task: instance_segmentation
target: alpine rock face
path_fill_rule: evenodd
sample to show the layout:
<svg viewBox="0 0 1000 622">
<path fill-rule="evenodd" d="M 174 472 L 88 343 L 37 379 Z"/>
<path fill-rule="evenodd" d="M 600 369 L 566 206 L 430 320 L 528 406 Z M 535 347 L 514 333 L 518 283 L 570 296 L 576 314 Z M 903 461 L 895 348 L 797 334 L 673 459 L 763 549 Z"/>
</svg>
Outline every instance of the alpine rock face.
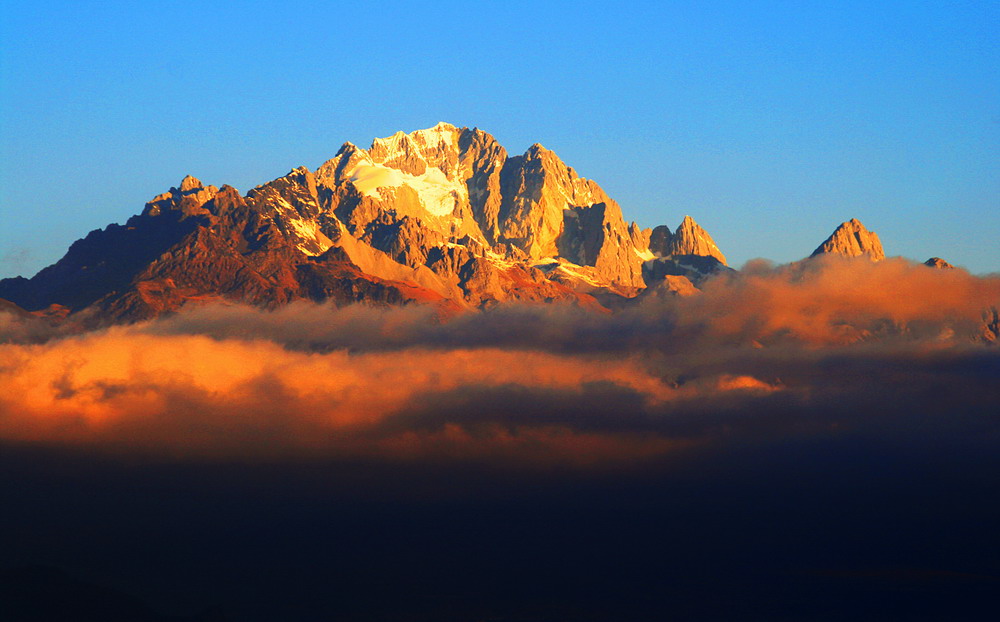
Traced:
<svg viewBox="0 0 1000 622">
<path fill-rule="evenodd" d="M 427 303 L 449 312 L 487 307 L 508 301 L 566 302 L 589 308 L 619 308 L 641 294 L 691 295 L 705 278 L 728 269 L 725 257 L 709 234 L 688 215 L 673 233 L 666 225 L 647 230 L 625 221 L 620 207 L 595 182 L 581 177 L 553 152 L 536 143 L 521 155 L 511 155 L 487 132 L 440 123 L 432 128 L 375 139 L 367 150 L 347 142 L 314 172 L 301 166 L 242 195 L 230 186 L 207 186 L 192 176 L 149 201 L 142 212 L 121 225 L 113 224 L 74 243 L 63 258 L 30 279 L 18 277 L 0 281 L 0 298 L 37 314 L 60 317 L 87 309 L 104 321 L 126 321 L 154 317 L 193 302 L 230 300 L 271 308 L 297 300 L 390 304 Z M 877 237 L 855 221 L 843 224 L 818 251 L 884 257 Z"/>
<path fill-rule="evenodd" d="M 367 151 L 346 143 L 334 158 L 321 166 L 316 176 L 324 202 L 352 236 L 390 255 L 397 261 L 414 267 L 425 266 L 464 290 L 466 297 L 503 300 L 519 282 L 538 277 L 525 268 L 534 267 L 548 274 L 546 280 L 574 287 L 641 288 L 642 253 L 635 246 L 619 207 L 595 182 L 581 178 L 554 153 L 536 143 L 524 155 L 510 157 L 491 135 L 477 129 L 459 128 L 443 123 L 429 129 L 375 140 Z M 483 282 L 499 284 L 502 291 L 475 292 Z M 483 276 L 466 287 L 463 274 Z"/>
</svg>

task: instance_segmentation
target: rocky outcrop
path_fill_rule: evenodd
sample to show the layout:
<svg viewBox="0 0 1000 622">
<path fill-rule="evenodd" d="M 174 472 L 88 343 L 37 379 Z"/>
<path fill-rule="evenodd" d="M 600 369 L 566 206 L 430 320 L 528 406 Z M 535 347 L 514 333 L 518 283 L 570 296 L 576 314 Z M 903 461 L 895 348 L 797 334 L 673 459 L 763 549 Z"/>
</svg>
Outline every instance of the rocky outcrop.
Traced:
<svg viewBox="0 0 1000 622">
<path fill-rule="evenodd" d="M 686 281 L 696 286 L 702 283 L 706 278 L 730 269 L 726 266 L 726 259 L 708 232 L 689 216 L 685 216 L 677 230 L 672 233 L 666 225 L 658 226 L 651 230 L 648 237 L 648 257 L 642 266 L 642 275 L 645 286 L 662 289 L 664 280 L 675 284 Z M 687 289 L 681 285 L 680 290 Z"/>
<path fill-rule="evenodd" d="M 156 196 L 146 204 L 143 215 L 158 216 L 164 213 L 178 213 L 184 216 L 204 215 L 208 213 L 204 206 L 217 195 L 218 189 L 214 186 L 204 187 L 201 181 L 190 175 L 186 175 L 182 180 L 179 187 L 173 187 L 167 192 Z"/>
<path fill-rule="evenodd" d="M 874 231 L 867 230 L 857 218 L 841 224 L 811 255 L 834 254 L 850 257 L 866 256 L 874 261 L 884 260 L 885 256 L 879 237 Z"/>
</svg>

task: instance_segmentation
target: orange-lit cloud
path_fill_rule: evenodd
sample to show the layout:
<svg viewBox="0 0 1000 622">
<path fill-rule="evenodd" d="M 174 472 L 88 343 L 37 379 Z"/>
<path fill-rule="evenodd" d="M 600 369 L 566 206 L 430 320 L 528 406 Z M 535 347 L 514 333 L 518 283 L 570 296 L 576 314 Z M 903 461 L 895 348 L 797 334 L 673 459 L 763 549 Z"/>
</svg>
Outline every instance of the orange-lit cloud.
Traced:
<svg viewBox="0 0 1000 622">
<path fill-rule="evenodd" d="M 661 455 L 746 435 L 823 434 L 918 409 L 975 411 L 998 397 L 988 378 L 996 369 L 997 349 L 982 343 L 982 310 L 1000 301 L 1000 279 L 974 277 L 962 271 L 935 270 L 898 260 L 877 263 L 831 259 L 775 268 L 752 264 L 742 274 L 710 280 L 696 297 L 658 299 L 609 316 L 554 306 L 513 306 L 441 320 L 424 308 L 334 307 L 301 303 L 270 312 L 239 306 L 206 306 L 152 322 L 75 334 L 71 325 L 51 326 L 0 313 L 0 441 L 55 443 L 198 456 L 298 454 L 400 458 L 436 457 L 511 457 L 518 460 L 594 463 Z"/>
<path fill-rule="evenodd" d="M 267 341 L 239 339 L 217 340 L 198 335 L 155 335 L 138 328 L 119 328 L 37 345 L 0 345 L 4 365 L 0 372 L 0 381 L 6 389 L 0 400 L 0 435 L 7 439 L 86 441 L 163 445 L 179 453 L 248 446 L 255 450 L 284 449 L 283 445 L 363 453 L 380 447 L 410 451 L 418 439 L 406 428 L 385 435 L 372 430 L 398 413 L 422 407 L 423 396 L 441 396 L 469 389 L 490 390 L 524 387 L 571 394 L 594 384 L 612 385 L 653 404 L 670 398 L 672 389 L 631 361 L 595 361 L 531 351 L 505 351 L 497 349 L 406 350 L 387 353 L 295 352 Z M 490 429 L 484 436 L 504 446 L 520 443 L 535 444 L 550 436 L 556 445 L 572 444 L 572 430 L 524 419 L 522 428 Z M 451 444 L 478 445 L 461 428 L 461 419 L 421 433 L 431 445 Z M 579 439 L 580 444 L 600 444 L 601 439 Z"/>
<path fill-rule="evenodd" d="M 751 264 L 738 276 L 713 280 L 706 283 L 704 295 L 679 300 L 678 324 L 685 328 L 701 327 L 709 336 L 761 342 L 791 341 L 817 345 L 838 345 L 876 338 L 900 337 L 935 341 L 966 340 L 980 333 L 982 311 L 1000 303 L 1000 277 L 974 277 L 963 270 L 936 270 L 900 259 L 891 259 L 880 262 L 843 258 L 831 255 L 796 264 L 773 268 L 761 263 Z"/>
</svg>

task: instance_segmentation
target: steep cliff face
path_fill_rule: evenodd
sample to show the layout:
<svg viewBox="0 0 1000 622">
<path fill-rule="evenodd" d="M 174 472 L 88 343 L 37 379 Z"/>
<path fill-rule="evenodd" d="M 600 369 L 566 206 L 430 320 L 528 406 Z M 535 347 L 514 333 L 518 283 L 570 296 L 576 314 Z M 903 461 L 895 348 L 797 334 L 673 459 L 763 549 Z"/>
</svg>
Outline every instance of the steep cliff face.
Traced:
<svg viewBox="0 0 1000 622">
<path fill-rule="evenodd" d="M 574 207 L 563 210 L 563 231 L 557 240 L 557 255 L 581 266 L 593 266 L 595 275 L 599 281 L 630 286 L 642 286 L 641 265 L 645 255 L 637 248 L 623 219 L 618 205 L 610 200 L 606 203 L 599 203 L 585 207 Z"/>
<path fill-rule="evenodd" d="M 500 217 L 500 229 L 502 238 L 532 259 L 558 256 L 558 241 L 563 231 L 564 211 L 576 207 L 587 207 L 600 203 L 608 204 L 611 200 L 596 183 L 579 177 L 572 169 L 564 164 L 555 153 L 536 143 L 524 155 L 508 159 L 502 172 L 501 179 L 502 202 Z"/>
<path fill-rule="evenodd" d="M 848 257 L 867 256 L 874 261 L 884 260 L 885 256 L 879 237 L 874 231 L 867 230 L 856 218 L 841 224 L 810 256 L 815 256 L 830 253 Z"/>
</svg>

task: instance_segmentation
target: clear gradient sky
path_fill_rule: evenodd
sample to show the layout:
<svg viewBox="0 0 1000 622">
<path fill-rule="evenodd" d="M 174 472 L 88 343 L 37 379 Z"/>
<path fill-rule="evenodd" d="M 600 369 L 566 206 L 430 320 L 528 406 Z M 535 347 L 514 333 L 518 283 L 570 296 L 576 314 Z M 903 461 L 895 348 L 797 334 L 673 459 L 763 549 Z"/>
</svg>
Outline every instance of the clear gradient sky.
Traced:
<svg viewBox="0 0 1000 622">
<path fill-rule="evenodd" d="M 707 228 L 735 267 L 756 256 L 784 263 L 806 256 L 841 222 L 855 216 L 880 235 L 887 253 L 921 261 L 935 254 L 977 273 L 1000 272 L 1000 3 L 981 2 L 661 2 L 628 4 L 572 2 L 298 3 L 3 3 L 0 15 L 0 277 L 31 274 L 58 259 L 74 239 L 139 212 L 145 202 L 191 173 L 208 183 L 233 185 L 243 192 L 303 164 L 314 170 L 347 140 L 366 147 L 373 138 L 448 122 L 488 130 L 514 154 L 539 141 L 619 201 L 628 220 L 675 227 L 687 213 Z"/>
</svg>

